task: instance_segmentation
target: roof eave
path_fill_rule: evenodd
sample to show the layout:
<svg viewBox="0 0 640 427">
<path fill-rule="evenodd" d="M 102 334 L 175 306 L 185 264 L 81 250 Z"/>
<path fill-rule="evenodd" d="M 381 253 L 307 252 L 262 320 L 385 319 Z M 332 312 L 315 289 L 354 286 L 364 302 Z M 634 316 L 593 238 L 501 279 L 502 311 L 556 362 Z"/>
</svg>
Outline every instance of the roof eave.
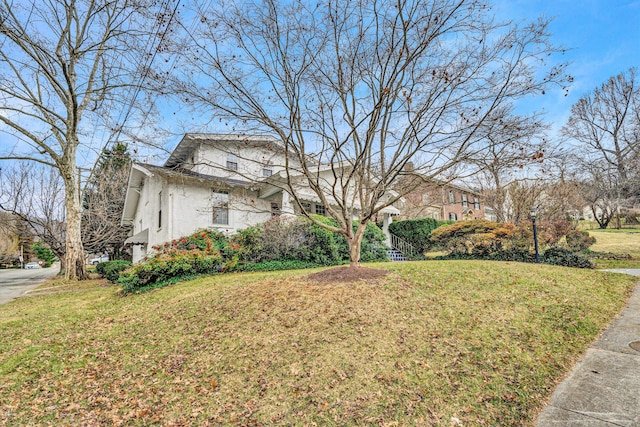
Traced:
<svg viewBox="0 0 640 427">
<path fill-rule="evenodd" d="M 132 225 L 135 218 L 135 215 L 140 197 L 140 191 L 144 178 L 147 177 L 153 176 L 152 173 L 140 165 L 134 163 L 131 167 L 127 188 L 121 221 L 121 225 Z"/>
</svg>

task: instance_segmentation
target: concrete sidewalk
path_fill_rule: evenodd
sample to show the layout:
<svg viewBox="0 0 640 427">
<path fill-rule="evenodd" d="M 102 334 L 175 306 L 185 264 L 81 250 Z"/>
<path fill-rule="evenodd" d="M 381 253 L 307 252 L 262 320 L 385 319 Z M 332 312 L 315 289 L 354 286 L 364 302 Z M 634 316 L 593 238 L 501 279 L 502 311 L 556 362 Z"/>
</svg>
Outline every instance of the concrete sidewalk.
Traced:
<svg viewBox="0 0 640 427">
<path fill-rule="evenodd" d="M 574 426 L 603 427 L 619 426 L 630 427 L 640 426 L 640 285 L 635 288 L 628 304 L 619 317 L 611 324 L 597 343 L 587 351 L 582 360 L 578 362 L 569 375 L 556 389 L 551 398 L 550 404 L 541 413 L 537 421 L 536 427 L 565 426 L 570 427 Z M 618 272 L 640 276 L 640 270 L 608 270 Z"/>
</svg>

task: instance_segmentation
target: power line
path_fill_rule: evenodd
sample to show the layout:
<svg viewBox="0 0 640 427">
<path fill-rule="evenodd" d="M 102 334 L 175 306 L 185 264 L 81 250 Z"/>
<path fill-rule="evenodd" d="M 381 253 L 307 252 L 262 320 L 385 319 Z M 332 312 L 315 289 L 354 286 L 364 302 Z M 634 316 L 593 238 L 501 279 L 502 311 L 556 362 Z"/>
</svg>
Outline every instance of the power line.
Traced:
<svg viewBox="0 0 640 427">
<path fill-rule="evenodd" d="M 118 143 L 122 130 L 130 115 L 136 100 L 148 75 L 152 65 L 158 53 L 158 48 L 164 41 L 170 27 L 174 19 L 180 4 L 179 0 L 177 0 L 176 4 L 171 13 L 166 26 L 158 43 L 156 45 L 160 31 L 156 32 L 152 38 L 148 40 L 147 46 L 144 51 L 149 53 L 143 65 L 143 72 L 138 83 L 135 86 L 134 92 L 130 99 L 128 106 L 121 111 L 116 123 L 116 128 L 112 130 L 109 140 L 115 135 L 115 139 L 112 144 L 113 147 Z M 100 159 L 103 150 L 99 151 L 98 156 L 86 183 L 90 182 L 97 163 Z M 166 12 L 169 8 L 171 0 L 168 0 L 161 5 L 160 10 Z M 107 142 L 103 147 L 104 150 L 110 143 Z M 144 115 L 143 125 L 148 114 Z"/>
<path fill-rule="evenodd" d="M 123 120 L 116 130 L 116 139 L 113 144 L 117 144 L 120 135 L 123 128 L 131 113 L 134 104 L 141 90 L 143 84 L 147 77 L 158 52 L 158 48 L 164 41 L 170 27 L 177 12 L 180 2 L 176 0 L 176 4 L 171 13 L 170 17 L 159 41 L 156 46 L 155 42 L 158 38 L 158 32 L 155 33 L 151 45 L 151 50 L 152 54 L 147 59 L 143 67 L 143 73 L 141 77 L 140 82 L 136 85 L 134 94 L 131 98 Z M 167 0 L 163 10 L 168 9 L 171 0 Z M 116 123 L 117 125 L 120 121 L 120 117 Z"/>
</svg>

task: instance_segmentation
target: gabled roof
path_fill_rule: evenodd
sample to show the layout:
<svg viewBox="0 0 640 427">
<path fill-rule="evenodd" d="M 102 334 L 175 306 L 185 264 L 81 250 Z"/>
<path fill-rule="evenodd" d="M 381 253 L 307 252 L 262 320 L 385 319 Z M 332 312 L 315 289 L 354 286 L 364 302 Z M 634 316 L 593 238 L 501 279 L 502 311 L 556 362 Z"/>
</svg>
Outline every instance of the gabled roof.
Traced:
<svg viewBox="0 0 640 427">
<path fill-rule="evenodd" d="M 239 144 L 243 143 L 252 146 L 276 147 L 280 149 L 284 150 L 281 144 L 274 137 L 263 135 L 226 134 L 215 134 L 187 133 L 177 145 L 164 165 L 166 168 L 173 168 L 184 162 L 199 144 L 225 144 L 232 143 Z"/>
</svg>

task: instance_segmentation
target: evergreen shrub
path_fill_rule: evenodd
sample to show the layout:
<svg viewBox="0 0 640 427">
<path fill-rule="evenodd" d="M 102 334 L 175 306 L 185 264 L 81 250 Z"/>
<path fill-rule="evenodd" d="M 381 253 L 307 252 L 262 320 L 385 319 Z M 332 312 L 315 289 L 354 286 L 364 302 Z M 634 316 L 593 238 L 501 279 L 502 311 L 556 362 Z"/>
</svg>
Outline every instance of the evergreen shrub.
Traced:
<svg viewBox="0 0 640 427">
<path fill-rule="evenodd" d="M 256 263 L 250 263 L 238 265 L 237 271 L 251 272 L 264 271 L 272 271 L 287 270 L 304 269 L 321 267 L 321 265 L 316 264 L 305 261 L 293 260 L 275 260 L 271 261 L 264 261 Z"/>
<path fill-rule="evenodd" d="M 146 262 L 134 265 L 129 269 L 122 271 L 117 282 L 122 288 L 123 293 L 133 293 L 155 287 L 160 287 L 175 282 L 180 279 L 189 278 L 202 274 L 208 274 L 222 271 L 223 265 L 223 260 L 219 250 L 211 250 L 207 252 L 196 249 L 190 250 L 176 250 L 154 256 Z"/>
<path fill-rule="evenodd" d="M 566 241 L 568 249 L 573 252 L 582 252 L 587 250 L 591 246 L 596 243 L 596 239 L 594 237 L 590 236 L 588 232 L 575 229 L 568 232 L 566 236 Z"/>
<path fill-rule="evenodd" d="M 349 252 L 345 237 L 321 227 L 304 217 L 293 218 L 275 217 L 265 223 L 242 230 L 230 237 L 213 230 L 202 230 L 190 235 L 153 247 L 155 254 L 143 263 L 135 265 L 121 272 L 117 282 L 122 288 L 124 293 L 131 293 L 162 286 L 202 274 L 233 271 L 260 271 L 305 268 L 341 264 L 349 260 Z M 384 232 L 370 222 L 365 231 L 361 248 L 361 262 L 386 261 L 387 257 Z M 315 219 L 326 224 L 337 225 L 334 219 L 316 216 Z"/>
<path fill-rule="evenodd" d="M 553 247 L 546 250 L 541 258 L 541 262 L 548 264 L 580 268 L 594 268 L 594 266 L 588 258 L 574 253 L 567 249 L 557 247 Z"/>
<path fill-rule="evenodd" d="M 420 253 L 424 253 L 429 247 L 431 243 L 429 237 L 432 231 L 439 227 L 441 224 L 436 220 L 432 218 L 422 218 L 424 219 L 407 220 L 392 222 L 389 226 L 389 231 L 403 240 L 409 243 Z"/>
<path fill-rule="evenodd" d="M 37 258 L 43 261 L 43 267 L 46 268 L 50 267 L 55 260 L 56 256 L 50 248 L 44 245 L 41 241 L 37 241 L 30 247 L 36 254 Z"/>
<path fill-rule="evenodd" d="M 131 266 L 133 264 L 129 261 L 121 260 L 115 260 L 99 263 L 96 266 L 96 272 L 106 279 L 112 283 L 116 283 L 120 275 L 120 272 Z"/>
</svg>

